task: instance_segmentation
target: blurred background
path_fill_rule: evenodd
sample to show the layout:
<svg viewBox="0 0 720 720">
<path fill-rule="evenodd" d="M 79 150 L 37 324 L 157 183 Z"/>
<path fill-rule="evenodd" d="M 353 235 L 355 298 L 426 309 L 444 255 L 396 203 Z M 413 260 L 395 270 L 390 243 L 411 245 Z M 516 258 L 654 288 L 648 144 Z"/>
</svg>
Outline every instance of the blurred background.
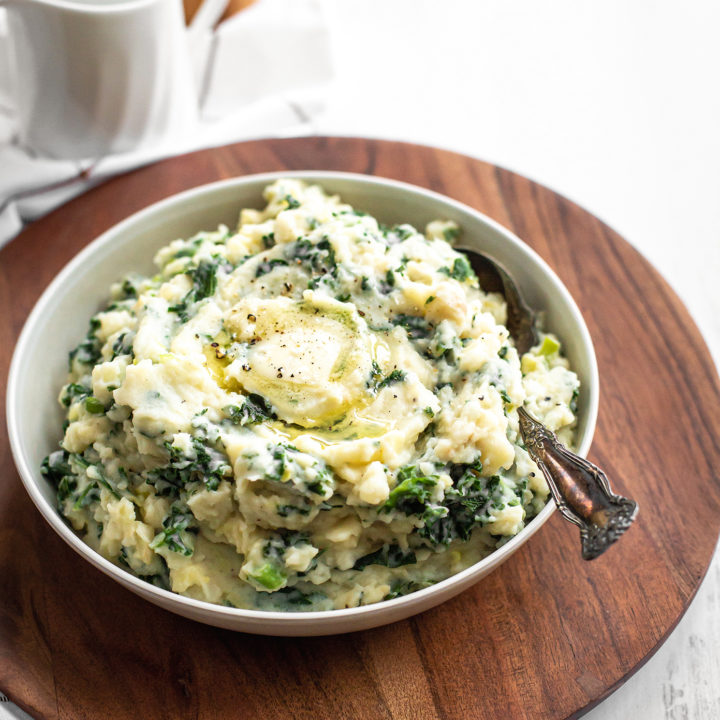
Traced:
<svg viewBox="0 0 720 720">
<path fill-rule="evenodd" d="M 528 0 L 233 0 L 200 6 L 201 0 L 184 0 L 185 22 L 206 14 L 194 31 L 185 74 L 199 110 L 193 126 L 119 152 L 110 150 L 87 157 L 57 158 L 26 142 L 17 109 L 18 87 L 32 81 L 13 69 L 16 55 L 7 18 L 0 15 L 0 244 L 10 241 L 23 225 L 105 177 L 177 153 L 257 137 L 320 134 L 380 137 L 440 146 L 496 163 L 547 185 L 598 215 L 648 257 L 683 299 L 703 332 L 716 362 L 720 359 L 720 182 L 719 3 L 696 0 L 680 4 L 666 0 L 553 0 L 545 3 Z M 622 718 L 720 718 L 720 563 L 716 558 L 692 606 L 664 646 L 627 684 L 587 715 L 594 720 Z"/>
</svg>

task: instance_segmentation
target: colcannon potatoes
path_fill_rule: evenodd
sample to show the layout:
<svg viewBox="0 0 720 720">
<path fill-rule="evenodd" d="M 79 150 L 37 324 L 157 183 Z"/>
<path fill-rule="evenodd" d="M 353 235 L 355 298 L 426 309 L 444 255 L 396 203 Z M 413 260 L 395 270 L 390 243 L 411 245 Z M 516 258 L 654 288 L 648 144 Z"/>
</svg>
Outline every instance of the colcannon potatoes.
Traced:
<svg viewBox="0 0 720 720">
<path fill-rule="evenodd" d="M 501 295 L 483 292 L 466 258 L 451 247 L 462 230 L 444 220 L 430 223 L 423 234 L 407 224 L 388 227 L 315 186 L 287 178 L 265 188 L 266 208 L 241 210 L 238 226 L 174 241 L 156 254 L 156 277 L 129 276 L 111 288 L 111 304 L 91 319 L 87 335 L 70 355 L 70 375 L 59 396 L 67 415 L 61 447 L 44 461 L 42 471 L 55 485 L 61 514 L 93 549 L 142 579 L 186 596 L 235 607 L 268 610 L 323 610 L 368 604 L 414 592 L 474 564 L 519 532 L 547 501 L 548 487 L 520 441 L 516 408 L 521 406 L 572 445 L 578 382 L 552 335 L 520 358 L 504 325 L 506 309 Z"/>
</svg>

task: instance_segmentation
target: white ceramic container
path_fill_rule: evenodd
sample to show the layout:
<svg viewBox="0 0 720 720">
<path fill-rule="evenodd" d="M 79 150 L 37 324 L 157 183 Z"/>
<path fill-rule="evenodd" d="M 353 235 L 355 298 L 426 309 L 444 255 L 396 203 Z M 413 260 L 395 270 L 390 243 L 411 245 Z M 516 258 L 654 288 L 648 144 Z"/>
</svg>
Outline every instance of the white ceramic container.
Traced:
<svg viewBox="0 0 720 720">
<path fill-rule="evenodd" d="M 227 0 L 206 0 L 194 19 L 190 32 L 186 32 L 182 0 L 0 0 L 0 6 L 7 7 L 10 45 L 14 69 L 14 93 L 21 143 L 37 153 L 55 158 L 82 159 L 98 158 L 106 154 L 127 151 L 191 131 L 197 121 L 198 103 L 190 57 L 202 29 L 209 26 L 227 4 Z"/>
<path fill-rule="evenodd" d="M 546 313 L 546 328 L 557 334 L 581 383 L 578 410 L 578 443 L 580 455 L 587 454 L 595 427 L 599 388 L 597 366 L 591 339 L 581 315 L 570 294 L 546 263 L 510 231 L 470 207 L 425 189 L 381 178 L 333 172 L 285 172 L 239 177 L 191 189 L 146 208 L 107 231 L 76 256 L 46 289 L 28 318 L 16 347 L 8 380 L 7 415 L 9 434 L 15 461 L 25 487 L 44 518 L 63 539 L 85 559 L 129 589 L 156 604 L 187 617 L 224 628 L 267 635 L 322 635 L 360 630 L 400 620 L 434 606 L 454 596 L 482 578 L 507 559 L 542 526 L 555 509 L 552 500 L 523 531 L 481 562 L 435 585 L 403 597 L 363 607 L 321 612 L 271 612 L 230 608 L 180 596 L 144 582 L 97 554 L 72 531 L 56 510 L 55 490 L 40 474 L 41 460 L 58 445 L 63 417 L 56 397 L 67 376 L 67 353 L 84 336 L 90 316 L 104 306 L 111 283 L 132 270 L 153 274 L 152 259 L 155 251 L 172 240 L 223 224 L 235 225 L 240 207 L 263 207 L 261 189 L 279 177 L 301 177 L 321 184 L 327 191 L 339 193 L 346 201 L 388 224 L 409 222 L 422 229 L 432 218 L 455 220 L 463 229 L 463 244 L 491 255 L 508 269 L 532 306 Z M 567 553 L 580 552 L 578 543 L 572 542 Z"/>
</svg>

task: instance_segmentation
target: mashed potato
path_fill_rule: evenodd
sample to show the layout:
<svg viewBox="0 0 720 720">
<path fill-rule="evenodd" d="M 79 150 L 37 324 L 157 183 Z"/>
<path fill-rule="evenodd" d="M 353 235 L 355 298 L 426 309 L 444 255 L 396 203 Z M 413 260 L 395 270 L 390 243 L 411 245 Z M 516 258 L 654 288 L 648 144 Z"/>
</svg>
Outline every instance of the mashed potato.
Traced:
<svg viewBox="0 0 720 720">
<path fill-rule="evenodd" d="M 435 221 L 422 234 L 407 224 L 389 227 L 298 180 L 279 180 L 265 189 L 266 209 L 242 209 L 238 226 L 172 242 L 156 255 L 159 274 L 152 278 L 132 276 L 112 287 L 112 302 L 91 320 L 87 336 L 70 355 L 70 376 L 59 397 L 68 414 L 62 446 L 45 460 L 42 472 L 56 484 L 60 511 L 97 552 L 147 581 L 190 597 L 242 608 L 313 610 L 358 606 L 409 593 L 466 568 L 518 533 L 546 502 L 549 489 L 520 442 L 516 409 L 522 405 L 572 445 L 578 381 L 551 335 L 521 359 L 507 333 L 503 298 L 482 291 L 467 260 L 449 244 L 460 232 L 451 222 Z"/>
</svg>

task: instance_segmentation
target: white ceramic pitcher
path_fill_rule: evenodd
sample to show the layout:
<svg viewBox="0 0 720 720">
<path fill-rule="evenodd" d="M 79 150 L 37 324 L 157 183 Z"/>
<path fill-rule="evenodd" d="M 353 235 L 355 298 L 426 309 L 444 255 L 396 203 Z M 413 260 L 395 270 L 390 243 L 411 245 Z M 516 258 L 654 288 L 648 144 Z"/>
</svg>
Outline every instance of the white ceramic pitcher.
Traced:
<svg viewBox="0 0 720 720">
<path fill-rule="evenodd" d="M 14 91 L 20 131 L 20 142 L 38 154 L 67 159 L 93 158 L 129 150 L 191 131 L 198 117 L 196 84 L 190 61 L 191 40 L 216 21 L 228 0 L 207 0 L 197 13 L 189 32 L 185 27 L 181 0 L 0 0 L 0 4 L 7 8 L 15 86 Z"/>
</svg>

